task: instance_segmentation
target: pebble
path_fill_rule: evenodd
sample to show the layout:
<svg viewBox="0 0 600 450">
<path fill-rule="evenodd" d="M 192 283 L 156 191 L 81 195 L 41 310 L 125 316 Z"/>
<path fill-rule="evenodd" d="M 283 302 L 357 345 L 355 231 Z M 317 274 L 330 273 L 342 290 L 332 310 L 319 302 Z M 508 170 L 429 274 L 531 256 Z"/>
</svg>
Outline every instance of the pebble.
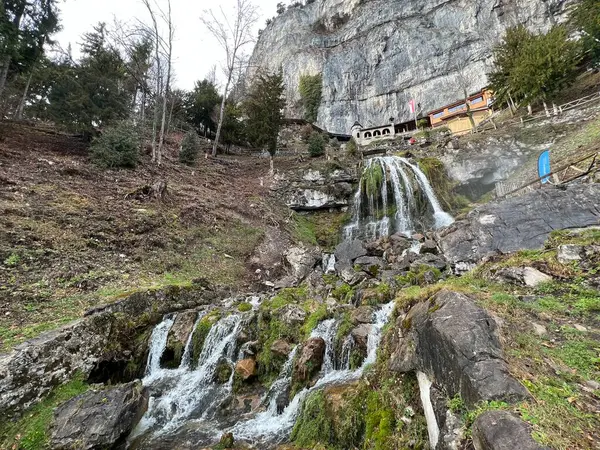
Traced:
<svg viewBox="0 0 600 450">
<path fill-rule="evenodd" d="M 582 332 L 586 332 L 588 331 L 587 328 L 579 324 L 574 324 L 573 327 L 578 331 Z"/>
</svg>

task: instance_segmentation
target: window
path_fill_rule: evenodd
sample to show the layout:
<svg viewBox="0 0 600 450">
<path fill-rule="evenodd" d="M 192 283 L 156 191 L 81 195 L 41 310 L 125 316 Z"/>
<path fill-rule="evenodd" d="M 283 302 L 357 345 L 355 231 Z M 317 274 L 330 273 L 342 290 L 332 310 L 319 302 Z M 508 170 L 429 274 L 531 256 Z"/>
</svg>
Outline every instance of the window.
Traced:
<svg viewBox="0 0 600 450">
<path fill-rule="evenodd" d="M 384 129 L 383 131 L 383 135 L 389 135 L 391 133 L 389 129 Z"/>
<path fill-rule="evenodd" d="M 370 139 L 372 136 L 370 132 L 365 132 L 364 136 L 366 139 Z"/>
<path fill-rule="evenodd" d="M 449 113 L 453 113 L 464 109 L 466 108 L 466 104 L 461 104 L 448 109 Z"/>
<path fill-rule="evenodd" d="M 479 97 L 470 101 L 471 105 L 472 105 L 483 102 L 483 100 L 484 100 L 482 96 Z"/>
<path fill-rule="evenodd" d="M 379 130 L 375 130 L 373 134 L 374 138 L 375 137 L 381 136 L 381 132 Z"/>
<path fill-rule="evenodd" d="M 433 118 L 436 119 L 440 118 L 444 116 L 444 111 L 443 111 L 433 114 Z"/>
<path fill-rule="evenodd" d="M 360 132 L 357 132 L 356 134 L 356 138 L 360 138 Z"/>
</svg>

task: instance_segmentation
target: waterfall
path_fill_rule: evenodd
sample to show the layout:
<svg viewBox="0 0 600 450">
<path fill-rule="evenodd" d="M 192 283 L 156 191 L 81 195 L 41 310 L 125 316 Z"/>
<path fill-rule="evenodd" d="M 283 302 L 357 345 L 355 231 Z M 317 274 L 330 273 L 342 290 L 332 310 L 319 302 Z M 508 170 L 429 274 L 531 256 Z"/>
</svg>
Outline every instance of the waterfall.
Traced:
<svg viewBox="0 0 600 450">
<path fill-rule="evenodd" d="M 332 365 L 334 356 L 334 341 L 338 324 L 336 320 L 330 319 L 321 322 L 312 333 L 310 337 L 321 337 L 325 340 L 326 346 L 324 360 L 321 372 L 321 377 L 312 387 L 304 389 L 296 394 L 281 414 L 276 414 L 276 410 L 270 409 L 245 422 L 238 423 L 230 430 L 236 438 L 249 441 L 255 444 L 263 444 L 267 442 L 271 444 L 278 444 L 287 440 L 301 410 L 304 399 L 312 392 L 330 385 L 347 383 L 359 379 L 366 367 L 375 362 L 376 358 L 376 352 L 380 342 L 383 328 L 388 321 L 394 306 L 394 302 L 390 302 L 377 311 L 374 316 L 375 320 L 371 327 L 368 337 L 368 354 L 361 367 L 353 371 L 349 369 L 349 365 L 337 371 Z"/>
<path fill-rule="evenodd" d="M 455 220 L 443 210 L 426 176 L 419 167 L 404 158 L 392 156 L 370 158 L 366 163 L 354 200 L 352 221 L 344 230 L 344 239 L 351 239 L 357 237 L 364 237 L 372 239 L 398 232 L 404 233 L 408 235 L 416 231 L 424 231 L 417 229 L 419 222 L 430 222 L 435 229 L 450 225 Z M 419 196 L 430 208 L 432 217 L 417 217 L 417 200 Z"/>
<path fill-rule="evenodd" d="M 189 419 L 210 418 L 223 400 L 231 393 L 233 382 L 233 368 L 237 358 L 236 342 L 240 329 L 242 315 L 235 314 L 222 319 L 213 325 L 206 338 L 195 370 L 191 370 L 190 365 L 183 365 L 173 370 L 163 370 L 159 380 L 156 376 L 144 377 L 144 385 L 149 386 L 151 393 L 151 400 L 147 411 L 134 433 L 134 437 L 154 428 L 155 434 L 164 434 L 178 429 Z M 215 374 L 221 361 L 231 366 L 232 372 L 228 382 L 219 385 L 215 380 Z M 156 391 L 159 395 L 153 396 Z"/>
<path fill-rule="evenodd" d="M 205 312 L 200 312 L 198 315 L 193 327 L 192 331 L 188 337 L 184 350 L 181 361 L 180 365 L 180 369 L 185 369 L 191 367 L 191 357 L 192 345 L 193 337 L 199 323 L 205 315 Z"/>
<path fill-rule="evenodd" d="M 149 347 L 149 353 L 145 375 L 147 377 L 155 376 L 160 370 L 160 359 L 166 347 L 169 332 L 175 320 L 176 315 L 167 315 L 160 324 L 155 327 L 151 335 Z"/>
</svg>

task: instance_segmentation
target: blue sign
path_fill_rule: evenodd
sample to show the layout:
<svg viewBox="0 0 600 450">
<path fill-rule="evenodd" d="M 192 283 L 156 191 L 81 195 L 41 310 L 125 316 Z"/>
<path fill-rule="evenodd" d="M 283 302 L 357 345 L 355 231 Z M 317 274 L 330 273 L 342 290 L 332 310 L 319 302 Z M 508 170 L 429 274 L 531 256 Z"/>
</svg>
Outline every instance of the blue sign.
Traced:
<svg viewBox="0 0 600 450">
<path fill-rule="evenodd" d="M 541 183 L 544 184 L 550 182 L 550 177 L 548 176 L 551 172 L 550 159 L 550 152 L 551 151 L 547 150 L 540 154 L 538 161 L 538 168 L 539 178 L 541 178 Z"/>
</svg>

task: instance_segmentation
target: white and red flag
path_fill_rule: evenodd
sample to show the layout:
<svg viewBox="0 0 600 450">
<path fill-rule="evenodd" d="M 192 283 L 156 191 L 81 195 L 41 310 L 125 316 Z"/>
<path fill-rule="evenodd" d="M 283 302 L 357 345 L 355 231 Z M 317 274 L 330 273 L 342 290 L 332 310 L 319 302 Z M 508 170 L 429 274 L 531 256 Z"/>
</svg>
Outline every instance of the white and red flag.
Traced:
<svg viewBox="0 0 600 450">
<path fill-rule="evenodd" d="M 416 113 L 415 112 L 415 100 L 413 99 L 409 101 L 409 106 L 412 114 Z"/>
</svg>

